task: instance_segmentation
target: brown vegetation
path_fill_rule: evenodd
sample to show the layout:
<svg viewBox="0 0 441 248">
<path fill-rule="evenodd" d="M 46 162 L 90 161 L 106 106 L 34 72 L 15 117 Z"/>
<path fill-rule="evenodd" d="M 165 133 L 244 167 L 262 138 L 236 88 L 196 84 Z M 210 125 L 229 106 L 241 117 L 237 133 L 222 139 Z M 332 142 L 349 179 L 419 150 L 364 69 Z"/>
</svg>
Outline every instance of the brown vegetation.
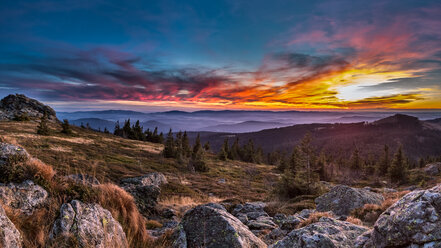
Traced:
<svg viewBox="0 0 441 248">
<path fill-rule="evenodd" d="M 311 213 L 309 217 L 306 219 L 300 222 L 297 226 L 297 228 L 301 228 L 319 221 L 322 217 L 332 218 L 334 216 L 328 212 L 314 212 L 316 213 Z"/>
</svg>

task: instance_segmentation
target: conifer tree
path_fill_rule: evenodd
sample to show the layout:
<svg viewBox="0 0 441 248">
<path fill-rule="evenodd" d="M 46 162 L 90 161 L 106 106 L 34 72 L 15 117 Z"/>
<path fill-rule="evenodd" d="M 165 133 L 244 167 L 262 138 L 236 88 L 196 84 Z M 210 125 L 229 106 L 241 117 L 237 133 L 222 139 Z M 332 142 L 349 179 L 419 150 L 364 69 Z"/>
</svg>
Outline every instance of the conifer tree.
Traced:
<svg viewBox="0 0 441 248">
<path fill-rule="evenodd" d="M 388 173 L 390 166 L 389 149 L 388 145 L 384 145 L 383 154 L 383 155 L 380 162 L 378 166 L 378 171 L 380 175 L 385 175 Z"/>
<path fill-rule="evenodd" d="M 72 134 L 72 132 L 71 128 L 67 119 L 64 119 L 62 125 L 62 130 L 61 132 L 65 134 L 69 134 L 68 135 Z"/>
<path fill-rule="evenodd" d="M 218 155 L 219 159 L 225 161 L 228 159 L 229 150 L 228 139 L 227 137 L 224 141 L 223 145 Z"/>
<path fill-rule="evenodd" d="M 124 122 L 124 125 L 122 129 L 122 137 L 127 138 L 129 138 L 133 136 L 132 133 L 132 128 L 130 122 L 130 118 Z"/>
<path fill-rule="evenodd" d="M 402 182 L 406 180 L 407 174 L 407 161 L 404 154 L 402 150 L 402 146 L 400 145 L 397 151 L 394 155 L 394 157 L 391 165 L 389 169 L 389 173 L 390 177 L 393 182 Z"/>
<path fill-rule="evenodd" d="M 140 126 L 140 123 L 138 119 L 132 129 L 132 132 L 131 132 L 133 135 L 132 139 L 139 140 L 143 140 L 143 127 Z"/>
<path fill-rule="evenodd" d="M 119 121 L 117 121 L 115 125 L 114 131 L 114 135 L 121 136 L 122 136 L 122 130 L 121 130 Z"/>
<path fill-rule="evenodd" d="M 184 131 L 184 133 L 182 137 L 182 144 L 183 154 L 186 156 L 184 157 L 189 157 L 191 154 L 191 148 L 189 142 L 188 135 L 186 131 Z"/>
<path fill-rule="evenodd" d="M 192 158 L 191 163 L 193 167 L 196 171 L 203 172 L 208 171 L 209 168 L 208 167 L 206 164 L 205 159 L 205 154 L 202 147 L 200 139 L 200 134 L 198 134 L 194 145 L 193 148 Z"/>
<path fill-rule="evenodd" d="M 192 158 L 195 159 L 199 156 L 200 156 L 202 152 L 202 148 L 200 138 L 200 134 L 198 134 L 196 138 L 196 139 L 195 143 L 193 147 Z"/>
<path fill-rule="evenodd" d="M 107 128 L 106 126 L 104 129 L 104 133 L 109 134 L 110 133 L 108 129 Z"/>
<path fill-rule="evenodd" d="M 46 112 L 45 111 L 42 117 L 41 117 L 39 126 L 37 128 L 37 134 L 44 135 L 49 135 L 48 121 L 48 117 Z"/>
<path fill-rule="evenodd" d="M 239 143 L 239 138 L 237 137 L 228 152 L 228 158 L 232 160 L 240 160 L 242 158 L 242 154 Z"/>
<path fill-rule="evenodd" d="M 157 139 L 157 143 L 163 144 L 164 142 L 164 136 L 162 132 L 161 132 L 158 137 Z"/>
<path fill-rule="evenodd" d="M 351 157 L 351 169 L 357 171 L 361 169 L 361 160 L 358 148 L 355 148 Z"/>
<path fill-rule="evenodd" d="M 172 130 L 171 128 L 167 136 L 164 149 L 164 156 L 167 158 L 171 158 L 175 156 L 175 147 L 173 135 Z"/>
</svg>

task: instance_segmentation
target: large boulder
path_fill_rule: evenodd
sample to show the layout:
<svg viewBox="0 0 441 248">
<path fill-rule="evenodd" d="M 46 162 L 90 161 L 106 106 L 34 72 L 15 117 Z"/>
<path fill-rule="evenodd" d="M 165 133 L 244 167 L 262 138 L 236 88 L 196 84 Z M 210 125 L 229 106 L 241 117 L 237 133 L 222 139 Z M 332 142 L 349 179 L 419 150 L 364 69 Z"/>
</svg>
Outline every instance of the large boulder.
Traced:
<svg viewBox="0 0 441 248">
<path fill-rule="evenodd" d="M 20 233 L 15 226 L 7 216 L 1 204 L 0 205 L 0 247 L 5 248 L 18 248 L 22 247 L 22 243 L 23 241 Z"/>
<path fill-rule="evenodd" d="M 12 94 L 7 96 L 0 101 L 0 120 L 11 120 L 15 118 L 23 115 L 27 115 L 28 117 L 36 119 L 41 117 L 46 111 L 49 121 L 57 121 L 56 114 L 54 110 L 50 107 L 34 99 L 29 98 L 24 95 L 20 94 L 16 94 L 14 95 Z"/>
<path fill-rule="evenodd" d="M 266 204 L 262 202 L 251 202 L 243 204 L 239 204 L 232 210 L 232 214 L 239 219 L 242 223 L 246 225 L 257 234 L 261 230 L 270 230 L 274 229 L 278 227 L 274 222 L 272 217 L 267 214 L 264 209 Z"/>
<path fill-rule="evenodd" d="M 19 146 L 7 143 L 0 143 L 0 165 L 6 164 L 7 162 L 11 162 L 24 161 L 28 159 L 29 159 L 29 155 L 25 149 Z"/>
<path fill-rule="evenodd" d="M 377 220 L 372 231 L 360 237 L 357 243 L 358 247 L 363 247 L 367 248 L 374 247 L 378 248 L 387 247 L 441 247 L 441 184 L 428 190 L 421 190 L 410 192 L 386 210 Z"/>
<path fill-rule="evenodd" d="M 434 162 L 436 163 L 431 163 L 426 165 L 423 169 L 426 174 L 433 176 L 439 175 L 441 172 L 441 162 Z"/>
<path fill-rule="evenodd" d="M 317 211 L 322 212 L 332 211 L 335 214 L 339 216 L 348 216 L 353 209 L 360 208 L 367 204 L 381 204 L 384 200 L 382 195 L 371 191 L 367 189 L 352 188 L 348 186 L 344 185 L 337 185 L 331 189 L 331 191 L 315 199 L 316 207 Z"/>
<path fill-rule="evenodd" d="M 290 248 L 294 247 L 305 248 L 345 248 L 343 247 L 352 248 L 357 237 L 367 231 L 367 228 L 343 221 L 336 220 L 331 218 L 323 217 L 318 221 L 302 228 L 291 231 L 284 239 L 278 241 L 269 247 L 272 248 Z"/>
<path fill-rule="evenodd" d="M 242 222 L 226 211 L 224 207 L 218 204 L 212 203 L 198 206 L 188 211 L 184 216 L 176 231 L 176 239 L 174 242 L 173 247 L 186 248 L 195 248 L 199 247 L 214 248 L 228 248 L 232 247 L 243 248 L 256 248 L 267 247 L 265 243 L 254 235 Z"/>
<path fill-rule="evenodd" d="M 40 186 L 29 180 L 27 180 L 20 184 L 11 183 L 7 184 L 0 184 L 0 203 L 9 207 L 20 210 L 23 213 L 28 215 L 32 214 L 34 210 L 42 205 L 46 200 L 48 196 L 47 191 Z"/>
<path fill-rule="evenodd" d="M 130 193 L 135 199 L 137 205 L 141 213 L 146 215 L 151 213 L 156 212 L 156 207 L 158 198 L 160 194 L 160 186 L 167 183 L 166 177 L 161 173 L 154 172 L 144 176 L 124 179 L 120 182 L 123 189 Z"/>
<path fill-rule="evenodd" d="M 70 238 L 74 237 L 82 247 L 106 248 L 109 247 L 128 247 L 126 236 L 120 224 L 114 219 L 109 211 L 96 204 L 86 204 L 76 200 L 71 201 L 73 202 L 63 204 L 60 209 L 60 213 L 59 217 L 55 222 L 50 234 L 50 239 L 55 240 L 59 238 Z"/>
</svg>

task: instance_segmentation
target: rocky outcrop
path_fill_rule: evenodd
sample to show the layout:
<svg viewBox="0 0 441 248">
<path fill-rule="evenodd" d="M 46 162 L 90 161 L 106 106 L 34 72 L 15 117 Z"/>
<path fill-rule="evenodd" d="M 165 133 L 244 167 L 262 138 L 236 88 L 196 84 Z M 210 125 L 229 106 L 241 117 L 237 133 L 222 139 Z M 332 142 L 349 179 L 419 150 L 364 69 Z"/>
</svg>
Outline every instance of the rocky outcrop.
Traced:
<svg viewBox="0 0 441 248">
<path fill-rule="evenodd" d="M 62 238 L 75 237 L 78 241 L 81 247 L 105 248 L 110 247 L 128 247 L 126 236 L 120 224 L 114 219 L 109 211 L 96 204 L 86 204 L 76 200 L 71 201 L 73 202 L 63 204 L 60 209 L 60 216 L 55 222 L 50 234 L 50 239 L 54 240 L 58 238 Z"/>
<path fill-rule="evenodd" d="M 291 232 L 283 239 L 270 246 L 270 248 L 290 248 L 294 247 L 305 248 L 345 248 L 343 247 L 352 248 L 357 237 L 368 230 L 366 227 L 358 226 L 348 222 L 336 220 L 331 218 L 322 217 L 319 221 L 299 229 L 294 230 Z"/>
<path fill-rule="evenodd" d="M 441 162 L 434 162 L 436 163 L 431 163 L 426 165 L 423 169 L 426 174 L 433 176 L 439 175 L 441 172 Z"/>
<path fill-rule="evenodd" d="M 232 210 L 232 214 L 240 220 L 243 224 L 247 225 L 249 229 L 253 231 L 253 233 L 258 234 L 262 230 L 270 230 L 274 229 L 278 227 L 274 222 L 272 217 L 271 217 L 264 211 L 265 203 L 261 202 L 252 202 L 248 203 L 235 205 L 237 206 Z"/>
<path fill-rule="evenodd" d="M 34 184 L 34 182 L 28 180 L 20 184 L 11 183 L 7 184 L 0 184 L 0 203 L 9 207 L 20 210 L 23 213 L 28 215 L 32 214 L 34 210 L 42 205 L 46 200 L 48 196 L 48 192 L 38 185 Z"/>
<path fill-rule="evenodd" d="M 156 211 L 157 200 L 160 194 L 160 186 L 167 183 L 166 177 L 161 173 L 154 172 L 141 177 L 128 178 L 121 181 L 121 186 L 134 197 L 137 205 L 141 213 L 148 214 Z"/>
<path fill-rule="evenodd" d="M 12 120 L 15 118 L 25 115 L 30 118 L 36 119 L 41 117 L 46 112 L 48 116 L 48 121 L 57 121 L 56 114 L 54 110 L 50 107 L 34 99 L 31 99 L 21 94 L 16 94 L 14 95 L 12 94 L 7 96 L 0 101 L 0 120 Z"/>
<path fill-rule="evenodd" d="M 224 207 L 218 204 L 209 203 L 211 204 L 201 205 L 196 207 L 188 211 L 184 216 L 175 233 L 175 240 L 173 244 L 173 248 L 195 248 L 199 247 L 214 248 L 227 248 L 231 247 L 252 248 L 256 248 L 267 247 L 265 243 L 254 235 L 242 222 L 226 211 Z"/>
<path fill-rule="evenodd" d="M 364 234 L 357 241 L 357 247 L 371 248 L 372 247 L 380 248 L 385 247 L 441 247 L 441 184 L 428 190 L 421 190 L 410 192 L 386 210 L 377 220 L 372 231 Z"/>
<path fill-rule="evenodd" d="M 29 155 L 25 149 L 19 146 L 17 146 L 12 144 L 4 143 L 0 143 L 0 165 L 6 164 L 8 162 L 12 162 L 25 161 L 29 159 Z M 14 161 L 9 161 L 12 160 Z"/>
<path fill-rule="evenodd" d="M 1 204 L 0 205 L 0 247 L 5 248 L 18 248 L 22 247 L 22 243 L 23 241 L 20 233 L 15 226 L 6 215 L 6 214 Z"/>
<path fill-rule="evenodd" d="M 320 212 L 324 212 L 331 211 L 335 214 L 339 216 L 345 216 L 349 215 L 352 210 L 358 208 L 362 207 L 366 204 L 381 204 L 384 200 L 382 195 L 371 191 L 367 189 L 363 189 L 353 188 L 343 185 L 337 185 L 331 189 L 331 191 L 315 199 L 316 206 L 316 210 Z"/>
</svg>

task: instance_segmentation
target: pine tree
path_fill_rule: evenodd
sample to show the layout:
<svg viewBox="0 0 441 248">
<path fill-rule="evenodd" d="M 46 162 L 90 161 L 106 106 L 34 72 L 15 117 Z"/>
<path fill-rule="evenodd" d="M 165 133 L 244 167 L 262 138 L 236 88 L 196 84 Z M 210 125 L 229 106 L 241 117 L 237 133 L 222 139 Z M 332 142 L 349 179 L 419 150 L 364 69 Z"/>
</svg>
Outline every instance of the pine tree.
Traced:
<svg viewBox="0 0 441 248">
<path fill-rule="evenodd" d="M 180 161 L 185 155 L 184 156 L 183 143 L 183 136 L 182 131 L 180 131 L 176 134 L 175 145 L 175 157 L 179 159 Z"/>
<path fill-rule="evenodd" d="M 184 131 L 184 133 L 182 137 L 182 147 L 185 157 L 190 157 L 191 155 L 191 148 L 189 142 L 188 135 L 186 131 Z"/>
<path fill-rule="evenodd" d="M 130 122 L 130 118 L 124 122 L 124 125 L 122 129 L 122 137 L 126 138 L 130 138 L 133 137 L 132 132 L 132 128 Z"/>
<path fill-rule="evenodd" d="M 69 134 L 68 135 L 72 134 L 72 132 L 71 128 L 67 119 L 64 119 L 62 125 L 62 130 L 61 132 L 65 134 Z"/>
<path fill-rule="evenodd" d="M 392 182 L 402 182 L 406 180 L 407 174 L 407 164 L 405 156 L 402 150 L 402 146 L 400 145 L 397 151 L 394 155 L 394 158 L 391 165 L 389 169 L 389 174 Z"/>
<path fill-rule="evenodd" d="M 380 175 L 385 175 L 388 173 L 390 166 L 389 149 L 388 145 L 384 145 L 384 149 L 383 150 L 384 152 L 378 167 L 378 171 Z"/>
<path fill-rule="evenodd" d="M 351 169 L 356 170 L 354 171 L 359 171 L 361 168 L 361 160 L 358 148 L 355 148 L 351 157 Z"/>
<path fill-rule="evenodd" d="M 201 155 L 202 151 L 202 148 L 200 138 L 200 134 L 198 134 L 196 138 L 196 139 L 195 143 L 193 147 L 192 158 L 194 159 Z"/>
<path fill-rule="evenodd" d="M 86 128 L 83 123 L 82 121 L 80 127 L 84 129 Z"/>
<path fill-rule="evenodd" d="M 175 156 L 175 147 L 173 135 L 172 130 L 171 128 L 167 136 L 164 149 L 164 156 L 167 158 L 171 158 Z"/>
<path fill-rule="evenodd" d="M 121 130 L 119 121 L 117 121 L 115 125 L 114 131 L 114 135 L 121 136 L 122 136 L 122 130 Z"/>
<path fill-rule="evenodd" d="M 140 123 L 138 119 L 135 124 L 132 128 L 132 135 L 133 135 L 132 139 L 139 140 L 143 140 L 143 127 L 140 126 Z"/>
<path fill-rule="evenodd" d="M 240 148 L 239 141 L 239 139 L 238 136 L 229 150 L 228 153 L 228 158 L 232 160 L 240 160 L 242 157 L 242 152 Z"/>
<path fill-rule="evenodd" d="M 219 159 L 225 161 L 228 159 L 229 150 L 228 139 L 227 137 L 224 141 L 223 145 L 218 155 Z"/>
<path fill-rule="evenodd" d="M 37 128 L 37 134 L 44 135 L 49 135 L 48 121 L 48 117 L 46 112 L 45 111 L 42 117 L 41 117 L 39 126 Z"/>
<path fill-rule="evenodd" d="M 204 145 L 203 147 L 205 151 L 208 151 L 206 152 L 210 151 L 211 147 L 210 148 L 210 144 L 208 140 Z"/>
<path fill-rule="evenodd" d="M 319 178 L 313 167 L 314 153 L 314 149 L 311 144 L 311 137 L 308 132 L 302 140 L 299 147 L 300 153 L 299 159 L 300 161 L 298 168 L 296 171 L 296 176 L 294 182 L 300 190 L 307 194 L 311 194 L 315 191 Z"/>
<path fill-rule="evenodd" d="M 157 139 L 157 143 L 163 144 L 164 142 L 164 136 L 162 132 L 161 132 L 158 137 Z"/>
<path fill-rule="evenodd" d="M 107 128 L 106 126 L 104 129 L 104 133 L 109 134 L 110 133 L 108 129 Z"/>
<path fill-rule="evenodd" d="M 200 134 L 198 134 L 196 138 L 196 139 L 195 143 L 193 147 L 192 158 L 191 163 L 195 171 L 204 172 L 208 171 L 209 169 L 205 161 L 205 154 L 202 148 L 200 138 Z"/>
</svg>

